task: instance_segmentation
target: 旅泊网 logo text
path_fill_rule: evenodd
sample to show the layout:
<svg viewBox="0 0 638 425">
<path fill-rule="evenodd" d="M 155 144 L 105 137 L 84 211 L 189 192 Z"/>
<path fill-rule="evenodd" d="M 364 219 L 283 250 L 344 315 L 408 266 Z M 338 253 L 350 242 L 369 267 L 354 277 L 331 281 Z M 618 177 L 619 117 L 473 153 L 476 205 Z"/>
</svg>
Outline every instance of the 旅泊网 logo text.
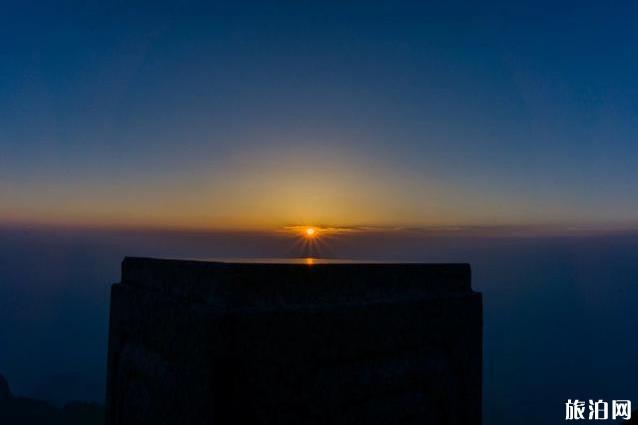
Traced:
<svg viewBox="0 0 638 425">
<path fill-rule="evenodd" d="M 614 400 L 610 403 L 602 400 L 591 400 L 586 401 L 575 399 L 569 399 L 565 404 L 565 420 L 616 420 L 618 419 L 627 420 L 631 419 L 631 400 Z"/>
</svg>

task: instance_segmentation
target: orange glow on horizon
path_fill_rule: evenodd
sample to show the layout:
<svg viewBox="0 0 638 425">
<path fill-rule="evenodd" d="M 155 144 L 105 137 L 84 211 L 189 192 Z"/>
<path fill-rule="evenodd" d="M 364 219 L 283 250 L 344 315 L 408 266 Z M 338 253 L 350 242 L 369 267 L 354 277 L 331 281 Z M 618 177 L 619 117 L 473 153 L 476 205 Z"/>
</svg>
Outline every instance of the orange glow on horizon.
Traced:
<svg viewBox="0 0 638 425">
<path fill-rule="evenodd" d="M 309 228 L 306 228 L 304 233 L 307 238 L 313 238 L 317 236 L 317 232 L 315 228 L 311 227 L 307 227 Z"/>
</svg>

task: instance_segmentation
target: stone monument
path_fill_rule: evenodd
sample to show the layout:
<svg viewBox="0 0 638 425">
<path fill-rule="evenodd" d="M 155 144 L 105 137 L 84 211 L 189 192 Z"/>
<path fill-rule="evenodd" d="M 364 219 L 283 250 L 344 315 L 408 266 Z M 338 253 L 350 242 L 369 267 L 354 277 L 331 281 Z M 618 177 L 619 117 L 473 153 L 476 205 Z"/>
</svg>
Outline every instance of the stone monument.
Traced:
<svg viewBox="0 0 638 425">
<path fill-rule="evenodd" d="M 466 264 L 279 264 L 233 263 L 127 258 L 123 261 L 121 282 L 112 286 L 107 385 L 107 424 L 272 425 L 388 424 L 475 425 L 481 424 L 482 296 L 471 289 L 470 267 Z"/>
</svg>

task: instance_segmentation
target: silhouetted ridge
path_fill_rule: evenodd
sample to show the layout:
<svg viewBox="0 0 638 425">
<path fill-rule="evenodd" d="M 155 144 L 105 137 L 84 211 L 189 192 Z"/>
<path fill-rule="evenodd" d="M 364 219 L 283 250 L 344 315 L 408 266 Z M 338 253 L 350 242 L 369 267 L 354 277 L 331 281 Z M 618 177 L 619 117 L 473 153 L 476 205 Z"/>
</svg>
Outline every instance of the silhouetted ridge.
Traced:
<svg viewBox="0 0 638 425">
<path fill-rule="evenodd" d="M 96 403 L 78 402 L 72 402 L 59 409 L 45 401 L 12 395 L 9 385 L 5 377 L 0 374 L 0 424 L 5 425 L 102 425 L 104 421 L 104 408 Z"/>
</svg>

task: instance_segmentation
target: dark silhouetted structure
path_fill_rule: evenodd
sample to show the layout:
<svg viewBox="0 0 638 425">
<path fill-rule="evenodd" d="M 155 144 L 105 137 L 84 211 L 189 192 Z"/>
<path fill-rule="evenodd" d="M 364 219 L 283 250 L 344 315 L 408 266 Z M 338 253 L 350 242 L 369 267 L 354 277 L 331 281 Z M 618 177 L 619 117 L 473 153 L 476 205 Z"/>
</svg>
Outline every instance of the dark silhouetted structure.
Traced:
<svg viewBox="0 0 638 425">
<path fill-rule="evenodd" d="M 282 425 L 385 424 L 476 425 L 481 423 L 482 314 L 481 294 L 472 291 L 469 264 L 322 264 L 318 265 L 227 263 L 126 258 L 123 263 L 121 283 L 112 286 L 107 393 L 107 425 L 157 424 L 237 424 Z"/>
</svg>

